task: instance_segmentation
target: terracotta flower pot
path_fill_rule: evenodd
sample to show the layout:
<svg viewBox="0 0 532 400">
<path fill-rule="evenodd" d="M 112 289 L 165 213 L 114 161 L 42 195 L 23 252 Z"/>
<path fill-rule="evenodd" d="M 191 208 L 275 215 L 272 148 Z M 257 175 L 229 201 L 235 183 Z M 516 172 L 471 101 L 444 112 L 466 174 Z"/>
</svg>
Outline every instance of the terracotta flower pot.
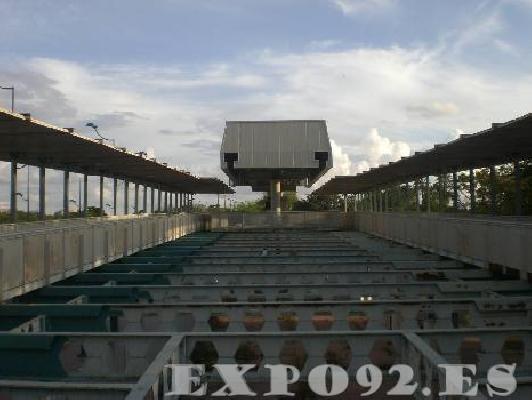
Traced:
<svg viewBox="0 0 532 400">
<path fill-rule="evenodd" d="M 296 330 L 299 320 L 298 315 L 294 312 L 282 312 L 278 317 L 278 324 L 281 331 L 292 331 Z"/>
<path fill-rule="evenodd" d="M 235 302 L 238 300 L 233 290 L 224 290 L 221 295 L 221 301 L 224 302 Z"/>
<path fill-rule="evenodd" d="M 308 356 L 304 347 L 303 343 L 299 340 L 286 340 L 283 344 L 280 351 L 279 355 L 279 359 L 282 364 L 291 365 L 295 367 L 302 371 L 307 360 Z"/>
<path fill-rule="evenodd" d="M 264 317 L 261 312 L 257 311 L 250 311 L 245 313 L 244 319 L 243 323 L 246 330 L 251 332 L 260 331 L 262 330 L 265 321 Z"/>
<path fill-rule="evenodd" d="M 228 315 L 221 313 L 216 313 L 211 315 L 208 322 L 213 332 L 225 332 L 227 329 L 230 323 L 230 318 Z"/>
<path fill-rule="evenodd" d="M 351 312 L 348 316 L 348 323 L 351 330 L 364 330 L 366 329 L 369 322 L 369 318 L 365 313 L 361 312 Z"/>
<path fill-rule="evenodd" d="M 335 319 L 331 312 L 327 311 L 323 311 L 321 312 L 316 312 L 312 317 L 312 323 L 314 327 L 317 331 L 325 331 L 330 330 L 332 326 L 334 323 Z"/>
</svg>

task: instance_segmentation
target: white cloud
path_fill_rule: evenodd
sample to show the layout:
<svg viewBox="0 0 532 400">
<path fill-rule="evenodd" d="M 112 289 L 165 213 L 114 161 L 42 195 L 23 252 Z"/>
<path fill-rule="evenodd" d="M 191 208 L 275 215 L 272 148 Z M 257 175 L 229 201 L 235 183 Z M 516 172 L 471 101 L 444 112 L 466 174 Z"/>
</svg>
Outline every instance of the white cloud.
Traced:
<svg viewBox="0 0 532 400">
<path fill-rule="evenodd" d="M 0 73 L 17 86 L 17 106 L 20 111 L 29 111 L 37 118 L 62 126 L 74 126 L 91 135 L 84 125 L 87 120 L 100 121 L 101 134 L 117 139 L 117 144 L 135 151 L 148 150 L 160 160 L 198 174 L 222 177 L 216 150 L 226 119 L 327 119 L 330 137 L 334 140 L 336 173 L 353 173 L 445 141 L 458 129 L 468 133 L 486 128 L 493 122 L 505 121 L 530 111 L 528 107 L 532 102 L 532 73 L 516 73 L 505 76 L 451 61 L 444 54 L 427 49 L 390 47 L 381 49 L 361 48 L 282 54 L 271 51 L 262 53 L 242 63 L 205 66 L 199 70 L 186 70 L 179 66 L 115 65 L 88 65 L 52 59 L 36 59 L 0 66 Z"/>
<path fill-rule="evenodd" d="M 356 14 L 363 12 L 376 11 L 380 11 L 384 9 L 387 9 L 393 6 L 396 0 L 332 0 L 332 3 L 337 7 L 345 14 L 351 15 Z"/>
<path fill-rule="evenodd" d="M 402 157 L 410 155 L 410 146 L 406 143 L 402 141 L 394 141 L 380 135 L 377 129 L 373 128 L 370 131 L 367 139 L 362 146 L 366 158 L 354 165 L 354 172 L 356 173 L 363 172 L 369 169 L 389 162 L 396 161 Z"/>
</svg>

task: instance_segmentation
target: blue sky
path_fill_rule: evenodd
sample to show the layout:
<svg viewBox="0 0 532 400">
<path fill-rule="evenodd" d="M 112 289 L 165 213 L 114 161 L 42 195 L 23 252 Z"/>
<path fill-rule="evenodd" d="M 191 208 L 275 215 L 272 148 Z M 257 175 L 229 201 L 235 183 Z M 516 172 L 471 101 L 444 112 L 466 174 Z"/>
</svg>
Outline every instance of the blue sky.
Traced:
<svg viewBox="0 0 532 400">
<path fill-rule="evenodd" d="M 95 120 L 106 134 L 132 150 L 147 150 L 160 159 L 198 174 L 223 176 L 219 170 L 217 153 L 225 119 L 270 119 L 317 118 L 327 120 L 330 136 L 334 141 L 336 174 L 352 174 L 456 137 L 460 132 L 473 132 L 487 127 L 493 122 L 505 121 L 532 110 L 532 0 L 195 0 L 0 0 L 0 84 L 14 84 L 17 88 L 17 109 L 61 126 L 73 126 L 90 135 L 83 124 Z M 1 104 L 7 105 L 7 98 L 0 98 Z"/>
</svg>

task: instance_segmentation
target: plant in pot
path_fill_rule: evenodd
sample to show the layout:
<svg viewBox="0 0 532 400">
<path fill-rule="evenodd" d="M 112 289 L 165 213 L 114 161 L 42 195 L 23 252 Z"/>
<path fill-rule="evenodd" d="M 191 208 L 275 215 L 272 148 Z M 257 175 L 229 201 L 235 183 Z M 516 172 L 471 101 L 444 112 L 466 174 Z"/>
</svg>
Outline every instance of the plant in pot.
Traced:
<svg viewBox="0 0 532 400">
<path fill-rule="evenodd" d="M 351 311 L 348 316 L 348 323 L 351 330 L 364 330 L 366 329 L 369 322 L 369 318 L 366 313 L 359 311 Z"/>
<path fill-rule="evenodd" d="M 247 331 L 253 332 L 262 330 L 265 320 L 263 314 L 258 310 L 247 310 L 244 316 L 244 326 Z"/>
<path fill-rule="evenodd" d="M 296 330 L 299 320 L 299 319 L 296 313 L 292 311 L 286 311 L 281 313 L 278 317 L 278 324 L 281 331 L 292 331 Z"/>
</svg>

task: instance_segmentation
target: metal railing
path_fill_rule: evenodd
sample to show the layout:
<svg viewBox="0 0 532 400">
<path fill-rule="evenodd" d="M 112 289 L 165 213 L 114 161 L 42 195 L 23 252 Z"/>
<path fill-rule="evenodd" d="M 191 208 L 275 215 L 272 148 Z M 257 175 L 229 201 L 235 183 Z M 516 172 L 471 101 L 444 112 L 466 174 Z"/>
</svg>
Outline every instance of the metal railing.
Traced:
<svg viewBox="0 0 532 400">
<path fill-rule="evenodd" d="M 203 215 L 181 213 L 172 215 L 148 215 L 125 218 L 105 218 L 53 221 L 43 224 L 39 223 L 23 229 L 14 225 L 13 232 L 0 234 L 0 302 L 76 274 L 164 242 L 176 239 L 184 235 L 204 229 Z"/>
</svg>

